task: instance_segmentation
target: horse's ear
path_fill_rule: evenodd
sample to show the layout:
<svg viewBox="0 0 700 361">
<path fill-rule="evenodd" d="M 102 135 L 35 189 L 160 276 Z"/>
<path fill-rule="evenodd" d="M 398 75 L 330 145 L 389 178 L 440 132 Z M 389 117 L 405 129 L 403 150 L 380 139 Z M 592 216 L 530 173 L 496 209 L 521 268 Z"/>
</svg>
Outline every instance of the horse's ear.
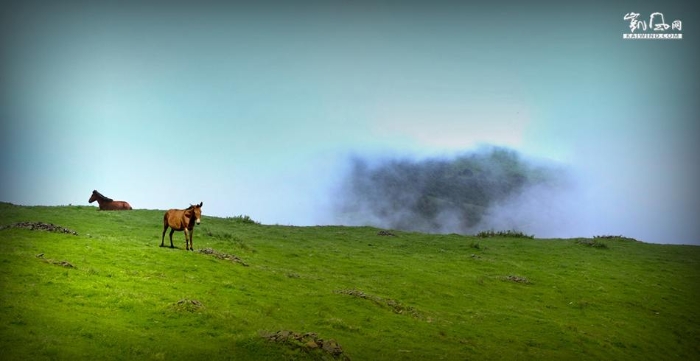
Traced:
<svg viewBox="0 0 700 361">
<path fill-rule="evenodd" d="M 199 207 L 201 208 L 203 206 L 203 202 L 200 202 Z"/>
</svg>

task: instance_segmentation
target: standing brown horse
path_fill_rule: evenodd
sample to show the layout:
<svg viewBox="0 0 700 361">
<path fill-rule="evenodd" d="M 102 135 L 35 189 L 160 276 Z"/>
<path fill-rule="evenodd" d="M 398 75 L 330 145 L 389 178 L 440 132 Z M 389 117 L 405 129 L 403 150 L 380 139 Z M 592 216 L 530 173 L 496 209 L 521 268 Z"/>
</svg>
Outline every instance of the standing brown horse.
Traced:
<svg viewBox="0 0 700 361">
<path fill-rule="evenodd" d="M 132 207 L 127 202 L 123 201 L 114 201 L 113 199 L 106 197 L 94 189 L 88 203 L 94 203 L 92 202 L 97 201 L 99 205 L 99 210 L 132 210 Z"/>
<path fill-rule="evenodd" d="M 186 209 L 182 210 L 172 209 L 168 210 L 164 215 L 163 224 L 164 222 L 164 228 L 162 236 L 162 241 L 160 247 L 164 247 L 164 237 L 168 227 L 172 228 L 169 235 L 171 246 L 169 247 L 174 248 L 172 238 L 174 231 L 185 231 L 186 250 L 193 250 L 192 240 L 195 223 L 200 224 L 202 202 L 198 205 L 192 205 Z"/>
</svg>

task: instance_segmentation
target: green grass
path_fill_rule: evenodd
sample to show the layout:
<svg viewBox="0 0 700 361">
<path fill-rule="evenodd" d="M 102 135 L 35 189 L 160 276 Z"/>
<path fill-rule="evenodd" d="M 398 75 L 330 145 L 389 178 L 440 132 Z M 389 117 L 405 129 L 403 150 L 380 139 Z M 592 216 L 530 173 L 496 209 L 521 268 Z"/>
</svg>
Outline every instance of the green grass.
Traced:
<svg viewBox="0 0 700 361">
<path fill-rule="evenodd" d="M 184 251 L 184 234 L 174 234 L 176 249 L 160 248 L 163 211 L 98 212 L 95 207 L 21 207 L 2 203 L 0 227 L 22 221 L 51 223 L 76 231 L 78 235 L 14 228 L 0 230 L 0 359 L 229 360 L 333 359 L 332 354 L 304 346 L 310 337 L 298 341 L 274 342 L 268 337 L 280 331 L 337 341 L 346 357 L 355 360 L 552 360 L 700 360 L 700 247 L 645 244 L 621 238 L 605 238 L 605 247 L 585 246 L 593 241 L 421 234 L 392 231 L 395 237 L 378 236 L 378 229 L 366 227 L 297 227 L 260 225 L 246 217 L 220 218 L 204 216 L 193 237 L 196 250 L 210 248 L 226 256 L 236 256 L 247 265 L 209 254 Z"/>
</svg>

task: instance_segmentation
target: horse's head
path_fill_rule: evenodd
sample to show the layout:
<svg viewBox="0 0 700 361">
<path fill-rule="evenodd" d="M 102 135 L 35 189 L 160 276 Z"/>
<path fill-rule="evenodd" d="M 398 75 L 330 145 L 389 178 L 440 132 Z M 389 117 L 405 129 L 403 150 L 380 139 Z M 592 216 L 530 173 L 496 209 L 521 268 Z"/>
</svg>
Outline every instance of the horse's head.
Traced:
<svg viewBox="0 0 700 361">
<path fill-rule="evenodd" d="M 203 202 L 199 202 L 201 203 L 198 205 L 191 205 L 191 207 L 189 207 L 193 209 L 193 212 L 195 219 L 196 224 L 200 224 L 201 218 L 201 207 L 203 206 Z"/>
<path fill-rule="evenodd" d="M 94 201 L 98 199 L 97 193 L 98 194 L 96 190 L 93 190 L 91 197 L 89 199 L 89 203 L 93 203 Z"/>
</svg>

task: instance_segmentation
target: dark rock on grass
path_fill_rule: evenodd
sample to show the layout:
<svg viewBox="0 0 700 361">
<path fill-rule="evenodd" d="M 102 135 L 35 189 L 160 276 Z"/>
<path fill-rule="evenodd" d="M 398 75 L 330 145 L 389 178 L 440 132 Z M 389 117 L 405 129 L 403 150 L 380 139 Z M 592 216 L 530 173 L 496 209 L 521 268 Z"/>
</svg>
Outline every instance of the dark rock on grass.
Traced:
<svg viewBox="0 0 700 361">
<path fill-rule="evenodd" d="M 322 352 L 331 356 L 335 359 L 342 360 L 351 360 L 348 356 L 344 354 L 342 348 L 335 340 L 331 339 L 325 340 L 321 338 L 314 332 L 301 333 L 285 330 L 281 330 L 273 333 L 264 334 L 261 336 L 271 342 L 272 342 L 284 345 L 293 349 L 299 349 L 309 353 L 315 353 Z"/>
<path fill-rule="evenodd" d="M 355 289 L 345 289 L 343 290 L 338 290 L 334 291 L 334 293 L 347 295 L 364 299 L 367 299 L 371 297 L 362 291 Z"/>
<path fill-rule="evenodd" d="M 61 261 L 57 263 L 59 265 L 68 268 L 75 268 L 75 266 L 69 262 L 65 261 Z"/>
<path fill-rule="evenodd" d="M 334 293 L 338 294 L 342 294 L 362 299 L 369 300 L 382 307 L 387 307 L 397 314 L 402 314 L 409 315 L 415 318 L 422 318 L 421 314 L 413 307 L 405 305 L 400 302 L 399 301 L 387 298 L 383 298 L 375 295 L 371 295 L 359 290 L 353 289 L 343 289 L 341 290 L 335 290 Z"/>
<path fill-rule="evenodd" d="M 217 251 L 211 248 L 205 248 L 196 251 L 199 253 L 210 255 L 215 257 L 219 259 L 226 260 L 236 263 L 238 263 L 242 265 L 247 267 L 249 265 L 245 263 L 245 262 L 235 255 L 223 253 Z"/>
<path fill-rule="evenodd" d="M 39 222 L 19 222 L 14 224 L 2 226 L 0 229 L 1 230 L 12 228 L 20 228 L 32 230 L 37 230 L 53 232 L 71 234 L 77 236 L 78 234 L 77 232 L 66 228 L 49 223 Z"/>
<path fill-rule="evenodd" d="M 58 261 L 51 259 L 45 259 L 44 257 L 44 253 L 41 253 L 36 255 L 36 257 L 47 263 L 61 266 L 67 268 L 75 268 L 75 266 L 71 263 L 67 261 Z"/>
<path fill-rule="evenodd" d="M 200 301 L 196 300 L 184 299 L 180 299 L 177 303 L 173 305 L 173 308 L 179 311 L 195 312 L 199 310 L 204 308 L 204 306 Z"/>
<path fill-rule="evenodd" d="M 526 277 L 511 275 L 504 277 L 505 280 L 517 283 L 526 284 L 530 284 L 530 282 Z"/>
</svg>

